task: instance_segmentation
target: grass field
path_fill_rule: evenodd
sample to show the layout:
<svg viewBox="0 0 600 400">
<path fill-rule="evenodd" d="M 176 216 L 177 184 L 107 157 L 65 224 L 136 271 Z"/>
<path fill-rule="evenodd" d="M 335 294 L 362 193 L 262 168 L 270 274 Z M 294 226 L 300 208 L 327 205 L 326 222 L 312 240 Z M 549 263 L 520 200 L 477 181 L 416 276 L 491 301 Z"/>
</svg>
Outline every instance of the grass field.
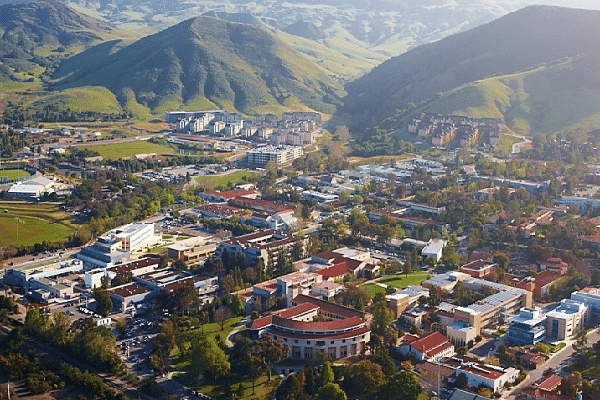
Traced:
<svg viewBox="0 0 600 400">
<path fill-rule="evenodd" d="M 502 155 L 508 155 L 512 153 L 512 150 L 513 144 L 518 143 L 523 141 L 521 138 L 510 135 L 504 134 L 503 133 L 500 137 L 500 144 L 497 149 L 496 152 Z"/>
<path fill-rule="evenodd" d="M 68 238 L 78 227 L 73 221 L 72 216 L 58 209 L 58 205 L 15 203 L 0 203 L 0 209 L 9 211 L 0 213 L 0 245 L 9 245 L 30 246 L 44 241 L 51 242 L 61 242 Z"/>
<path fill-rule="evenodd" d="M 215 175 L 211 175 L 196 177 L 195 180 L 199 185 L 207 189 L 213 189 L 220 187 L 227 188 L 230 183 L 234 186 L 240 184 L 254 182 L 260 178 L 261 174 L 255 172 L 243 171 L 239 171 L 227 175 L 223 175 L 217 176 Z"/>
<path fill-rule="evenodd" d="M 7 177 L 7 179 L 11 180 L 15 179 L 24 178 L 30 176 L 31 174 L 25 170 L 17 169 L 2 169 L 4 170 L 0 170 L 0 177 Z"/>
<path fill-rule="evenodd" d="M 113 159 L 128 158 L 138 154 L 154 153 L 159 154 L 169 153 L 170 154 L 176 152 L 173 148 L 145 141 L 132 141 L 126 142 L 86 146 L 82 147 L 98 152 L 104 159 Z"/>
<path fill-rule="evenodd" d="M 370 298 L 372 299 L 374 298 L 376 294 L 380 293 L 385 295 L 386 289 L 383 287 L 373 283 L 368 283 L 370 284 L 362 285 L 361 288 L 363 289 L 368 293 Z"/>
<path fill-rule="evenodd" d="M 414 272 L 408 276 L 402 275 L 398 275 L 391 277 L 385 277 L 378 280 L 378 282 L 383 283 L 387 285 L 402 289 L 408 286 L 413 285 L 418 285 L 432 276 L 426 272 Z"/>
</svg>

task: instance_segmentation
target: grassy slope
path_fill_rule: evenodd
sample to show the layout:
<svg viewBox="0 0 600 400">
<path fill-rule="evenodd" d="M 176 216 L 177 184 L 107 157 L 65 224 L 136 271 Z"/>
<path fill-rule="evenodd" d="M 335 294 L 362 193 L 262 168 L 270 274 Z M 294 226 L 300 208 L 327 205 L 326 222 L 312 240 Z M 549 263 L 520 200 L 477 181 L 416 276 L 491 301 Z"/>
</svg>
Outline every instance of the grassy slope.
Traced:
<svg viewBox="0 0 600 400">
<path fill-rule="evenodd" d="M 203 187 L 207 189 L 213 189 L 219 186 L 227 187 L 228 183 L 232 183 L 234 186 L 241 183 L 246 183 L 251 182 L 260 178 L 261 174 L 252 172 L 243 171 L 239 171 L 231 174 L 218 176 L 211 175 L 205 176 L 200 176 L 195 178 L 196 183 Z M 245 180 L 243 179 L 245 176 Z"/>
<path fill-rule="evenodd" d="M 63 91 L 52 93 L 42 97 L 41 99 L 34 101 L 31 105 L 32 108 L 42 108 L 49 105 L 57 107 L 62 110 L 69 109 L 82 112 L 89 111 L 94 111 L 104 113 L 120 113 L 122 110 L 114 94 L 104 87 L 96 87 L 89 86 L 85 87 L 67 89 Z"/>
<path fill-rule="evenodd" d="M 540 67 L 530 71 L 511 75 L 490 78 L 471 83 L 449 92 L 427 105 L 423 110 L 429 112 L 447 114 L 467 115 L 473 117 L 492 117 L 503 118 L 510 130 L 523 134 L 551 133 L 579 128 L 592 129 L 600 124 L 600 87 L 590 84 L 585 87 L 567 84 L 565 77 L 577 72 L 580 65 L 580 61 L 569 61 L 550 67 Z"/>
</svg>

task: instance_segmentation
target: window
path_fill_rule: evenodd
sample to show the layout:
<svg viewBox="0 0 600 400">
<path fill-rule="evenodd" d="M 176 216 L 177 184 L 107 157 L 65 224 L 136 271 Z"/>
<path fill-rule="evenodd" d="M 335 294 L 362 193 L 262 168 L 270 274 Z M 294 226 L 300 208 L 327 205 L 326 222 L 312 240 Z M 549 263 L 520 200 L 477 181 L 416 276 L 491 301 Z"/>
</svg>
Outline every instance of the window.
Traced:
<svg viewBox="0 0 600 400">
<path fill-rule="evenodd" d="M 298 343 L 299 342 L 296 338 L 294 341 L 294 343 Z"/>
<path fill-rule="evenodd" d="M 347 341 L 344 339 L 343 338 L 342 343 L 345 343 Z"/>
<path fill-rule="evenodd" d="M 309 340 L 305 343 L 308 345 L 312 344 L 311 343 L 311 341 Z"/>
</svg>

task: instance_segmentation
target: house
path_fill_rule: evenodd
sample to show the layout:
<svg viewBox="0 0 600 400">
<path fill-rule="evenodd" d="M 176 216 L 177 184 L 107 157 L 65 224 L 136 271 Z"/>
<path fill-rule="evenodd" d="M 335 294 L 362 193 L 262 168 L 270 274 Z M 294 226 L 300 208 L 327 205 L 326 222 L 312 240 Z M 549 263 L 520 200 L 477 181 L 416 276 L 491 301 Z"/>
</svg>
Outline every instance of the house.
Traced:
<svg viewBox="0 0 600 400">
<path fill-rule="evenodd" d="M 540 271 L 551 271 L 559 273 L 560 275 L 564 275 L 568 270 L 569 264 L 565 262 L 561 259 L 557 257 L 552 257 L 540 263 Z"/>
<path fill-rule="evenodd" d="M 500 392 L 504 387 L 506 383 L 514 383 L 520 372 L 519 370 L 511 367 L 504 369 L 500 367 L 488 365 L 483 365 L 472 362 L 468 362 L 458 366 L 455 372 L 456 377 L 462 374 L 465 375 L 468 386 L 475 389 L 484 386 L 490 388 L 494 392 Z"/>
<path fill-rule="evenodd" d="M 442 257 L 443 249 L 447 245 L 447 240 L 443 239 L 431 239 L 427 245 L 422 249 L 421 254 L 423 258 L 433 258 L 438 263 Z"/>
<path fill-rule="evenodd" d="M 561 395 L 559 387 L 563 378 L 555 374 L 550 374 L 552 375 L 542 377 L 539 381 L 521 390 L 525 400 L 572 400 L 571 396 Z"/>
<path fill-rule="evenodd" d="M 419 337 L 414 335 L 405 335 L 397 349 L 398 352 L 403 355 L 413 354 L 418 362 L 430 360 L 439 361 L 443 359 L 454 355 L 454 346 L 444 335 L 439 332 L 434 332 Z"/>
</svg>

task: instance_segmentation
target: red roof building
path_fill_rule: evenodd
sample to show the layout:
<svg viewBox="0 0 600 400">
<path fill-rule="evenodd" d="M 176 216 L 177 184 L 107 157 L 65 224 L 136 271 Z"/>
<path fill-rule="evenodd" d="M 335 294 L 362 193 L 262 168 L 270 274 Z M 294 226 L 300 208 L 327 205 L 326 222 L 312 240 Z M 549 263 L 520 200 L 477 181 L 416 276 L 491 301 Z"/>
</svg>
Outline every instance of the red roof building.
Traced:
<svg viewBox="0 0 600 400">
<path fill-rule="evenodd" d="M 534 298 L 538 300 L 544 298 L 548 295 L 550 287 L 562 276 L 559 273 L 551 271 L 542 271 L 535 275 L 535 285 L 533 293 Z"/>
<path fill-rule="evenodd" d="M 398 349 L 398 353 L 405 355 L 412 353 L 418 362 L 426 360 L 440 360 L 454 355 L 454 346 L 441 332 L 434 332 L 415 339 L 415 336 L 411 335 L 406 335 L 407 337 L 401 344 Z"/>
<path fill-rule="evenodd" d="M 362 312 L 305 295 L 300 295 L 294 299 L 295 306 L 275 314 L 254 320 L 248 326 L 249 336 L 254 340 L 267 336 L 288 346 L 289 350 L 289 357 L 303 360 L 312 359 L 314 351 L 319 350 L 324 352 L 334 359 L 356 356 L 365 352 L 367 344 L 370 340 L 370 330 L 367 326 Z M 313 321 L 318 316 L 320 321 Z"/>
</svg>

